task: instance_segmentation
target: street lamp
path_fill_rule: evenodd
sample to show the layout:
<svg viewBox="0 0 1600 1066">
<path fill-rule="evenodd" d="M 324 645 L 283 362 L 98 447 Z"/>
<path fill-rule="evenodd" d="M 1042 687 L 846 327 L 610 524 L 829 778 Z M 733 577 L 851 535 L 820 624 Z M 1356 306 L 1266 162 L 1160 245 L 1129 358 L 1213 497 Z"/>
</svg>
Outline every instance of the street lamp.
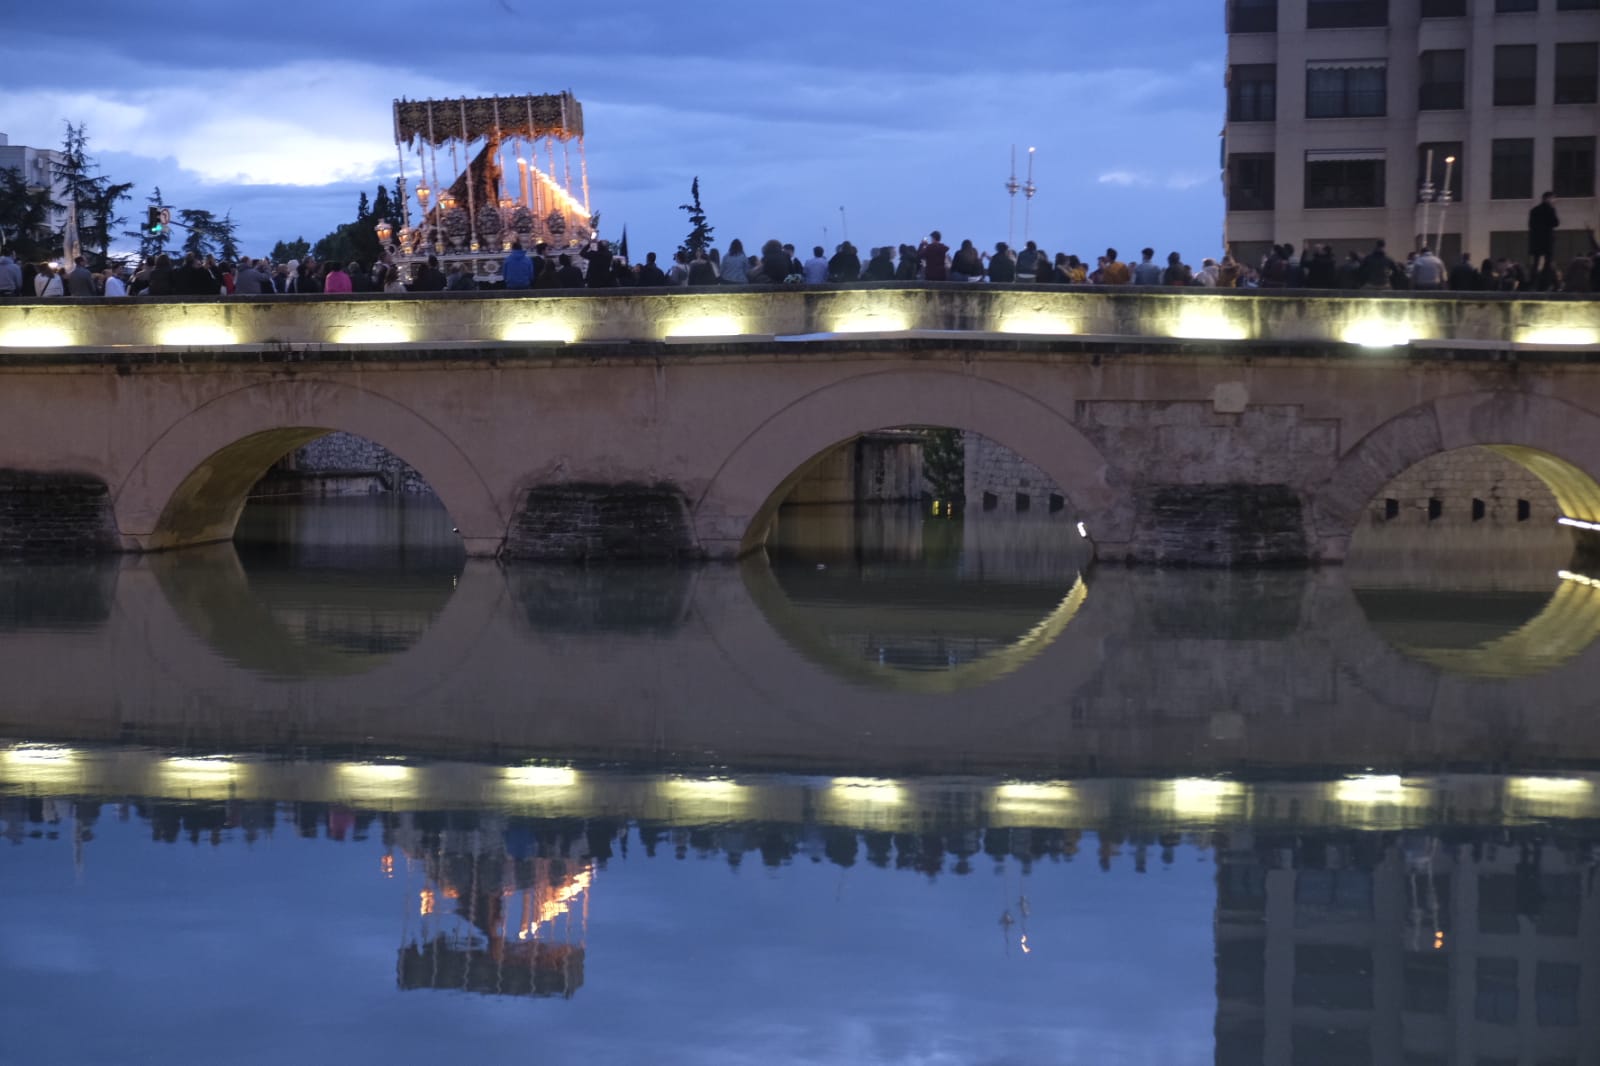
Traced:
<svg viewBox="0 0 1600 1066">
<path fill-rule="evenodd" d="M 1021 187 L 1016 175 L 1015 146 L 1014 143 L 1011 147 L 1011 173 L 1004 186 L 1009 195 L 1008 236 L 1008 246 L 1014 245 L 1014 220 L 1015 196 Z"/>
<path fill-rule="evenodd" d="M 1456 156 L 1446 156 L 1446 168 L 1443 188 L 1439 197 L 1441 205 L 1439 215 L 1437 243 L 1438 250 L 1442 252 L 1444 228 L 1447 209 L 1453 198 L 1452 189 L 1452 183 L 1453 169 L 1456 162 Z"/>
<path fill-rule="evenodd" d="M 1031 236 L 1031 201 L 1036 193 L 1037 188 L 1033 180 L 1033 164 L 1036 148 L 1031 145 L 1028 149 L 1028 160 L 1027 179 L 1023 186 L 1023 192 L 1025 196 L 1025 241 Z"/>
</svg>

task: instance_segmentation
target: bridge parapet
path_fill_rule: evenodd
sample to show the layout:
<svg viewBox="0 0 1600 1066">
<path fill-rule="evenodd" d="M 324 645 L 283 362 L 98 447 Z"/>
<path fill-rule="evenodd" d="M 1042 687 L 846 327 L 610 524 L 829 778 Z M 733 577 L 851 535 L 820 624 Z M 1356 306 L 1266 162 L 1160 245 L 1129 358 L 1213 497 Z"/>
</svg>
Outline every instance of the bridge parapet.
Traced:
<svg viewBox="0 0 1600 1066">
<path fill-rule="evenodd" d="M 499 292 L 448 294 L 20 301 L 0 303 L 0 348 L 22 351 L 76 348 L 226 349 L 237 346 L 346 346 L 421 349 L 459 345 L 810 338 L 820 335 L 1000 334 L 1017 336 L 1357 345 L 1371 347 L 1571 348 L 1600 345 L 1600 301 L 1591 298 L 1510 294 L 1279 292 L 1125 288 L 1121 289 L 903 284 L 857 287 L 751 287 L 686 290 L 609 290 L 546 295 Z"/>
</svg>

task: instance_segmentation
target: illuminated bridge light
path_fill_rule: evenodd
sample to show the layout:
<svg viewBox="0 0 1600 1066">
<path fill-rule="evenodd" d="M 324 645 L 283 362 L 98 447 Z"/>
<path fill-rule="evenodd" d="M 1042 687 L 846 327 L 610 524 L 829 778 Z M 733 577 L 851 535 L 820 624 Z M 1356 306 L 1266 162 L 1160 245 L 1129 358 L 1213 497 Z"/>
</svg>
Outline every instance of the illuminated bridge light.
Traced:
<svg viewBox="0 0 1600 1066">
<path fill-rule="evenodd" d="M 669 324 L 664 334 L 664 340 L 689 340 L 702 338 L 737 336 L 746 333 L 744 321 L 732 315 L 701 315 L 674 321 Z"/>
<path fill-rule="evenodd" d="M 856 777 L 838 777 L 831 780 L 830 793 L 837 799 L 877 805 L 890 806 L 904 802 L 905 790 L 898 782 L 887 779 Z"/>
<path fill-rule="evenodd" d="M 845 334 L 905 332 L 909 327 L 909 323 L 905 315 L 893 312 L 872 312 L 841 316 L 832 326 L 832 332 Z"/>
<path fill-rule="evenodd" d="M 1074 805 L 1075 795 L 1070 785 L 1060 782 L 1018 782 L 1001 785 L 995 791 L 995 806 L 997 813 L 1013 816 L 1065 818 Z"/>
<path fill-rule="evenodd" d="M 1415 337 L 1409 325 L 1381 320 L 1365 320 L 1348 325 L 1342 332 L 1340 339 L 1346 343 L 1373 348 L 1382 348 L 1408 345 Z"/>
<path fill-rule="evenodd" d="M 1003 317 L 999 325 L 999 332 L 1012 334 L 1055 335 L 1071 335 L 1079 332 L 1078 324 L 1074 321 L 1057 316 L 1042 313 L 1015 313 Z"/>
<path fill-rule="evenodd" d="M 7 329 L 0 333 L 0 347 L 37 348 L 71 346 L 74 342 L 74 335 L 68 330 L 58 327 L 23 327 Z"/>
<path fill-rule="evenodd" d="M 1561 346 L 1600 346 L 1600 330 L 1577 327 L 1544 327 L 1526 330 L 1519 334 L 1518 341 L 1525 344 Z"/>
<path fill-rule="evenodd" d="M 373 323 L 355 324 L 335 329 L 332 334 L 332 342 L 339 344 L 403 344 L 412 340 L 412 332 L 408 327 L 393 323 Z"/>
<path fill-rule="evenodd" d="M 1184 339 L 1235 340 L 1247 339 L 1249 335 L 1248 329 L 1219 308 L 1183 307 L 1167 324 L 1167 329 L 1171 336 Z"/>
<path fill-rule="evenodd" d="M 1212 818 L 1219 816 L 1241 801 L 1246 796 L 1246 788 L 1237 782 L 1204 778 L 1191 778 L 1172 780 L 1166 787 L 1168 805 L 1172 813 L 1183 817 Z"/>
<path fill-rule="evenodd" d="M 518 767 L 509 767 L 503 772 L 506 784 L 534 789 L 558 789 L 574 787 L 578 782 L 578 773 L 570 767 L 530 765 Z"/>
<path fill-rule="evenodd" d="M 238 343 L 236 334 L 232 329 L 217 324 L 197 323 L 181 323 L 165 327 L 158 333 L 158 343 L 163 346 L 180 347 L 200 347 L 233 345 Z"/>
<path fill-rule="evenodd" d="M 502 333 L 502 340 L 514 342 L 548 342 L 573 343 L 576 339 L 576 332 L 568 323 L 546 320 L 513 323 L 507 326 Z"/>
<path fill-rule="evenodd" d="M 1507 786 L 1510 793 L 1521 798 L 1543 800 L 1573 800 L 1591 797 L 1595 791 L 1595 782 L 1584 778 L 1564 777 L 1522 776 L 1508 779 Z"/>
</svg>

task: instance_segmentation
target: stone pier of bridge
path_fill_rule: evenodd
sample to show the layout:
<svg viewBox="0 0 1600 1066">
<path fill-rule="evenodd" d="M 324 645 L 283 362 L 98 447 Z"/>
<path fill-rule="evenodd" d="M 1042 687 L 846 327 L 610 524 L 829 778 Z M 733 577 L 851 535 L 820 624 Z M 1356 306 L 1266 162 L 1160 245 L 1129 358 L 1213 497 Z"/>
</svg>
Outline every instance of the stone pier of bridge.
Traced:
<svg viewBox="0 0 1600 1066">
<path fill-rule="evenodd" d="M 1103 560 L 1217 566 L 1337 561 L 1381 487 L 1420 461 L 1461 447 L 1489 447 L 1543 481 L 1571 529 L 1600 529 L 1600 301 L 1564 296 L 1121 290 L 913 284 L 857 287 L 639 290 L 531 296 L 507 293 L 4 302 L 0 307 L 0 554 L 168 550 L 230 538 L 249 490 L 277 459 L 332 431 L 355 433 L 402 457 L 435 489 L 473 555 L 566 559 L 733 558 L 761 548 L 779 502 L 832 450 L 869 432 L 904 427 L 949 427 L 983 435 L 1025 458 L 1053 483 Z"/>
</svg>

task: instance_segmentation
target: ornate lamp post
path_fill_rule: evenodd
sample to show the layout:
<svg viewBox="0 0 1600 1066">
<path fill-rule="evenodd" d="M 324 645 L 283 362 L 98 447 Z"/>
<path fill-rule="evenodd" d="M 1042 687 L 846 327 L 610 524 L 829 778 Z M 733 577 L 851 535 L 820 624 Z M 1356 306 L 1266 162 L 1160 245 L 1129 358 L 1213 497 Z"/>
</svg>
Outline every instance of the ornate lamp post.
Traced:
<svg viewBox="0 0 1600 1066">
<path fill-rule="evenodd" d="M 1423 178 L 1419 188 L 1418 197 L 1422 205 L 1422 215 L 1420 244 L 1426 245 L 1429 231 L 1429 218 L 1430 206 L 1435 196 L 1435 189 L 1432 180 L 1434 152 L 1431 148 L 1426 152 Z"/>
<path fill-rule="evenodd" d="M 1004 186 L 1009 195 L 1008 232 L 1008 247 L 1014 246 L 1014 229 L 1015 197 L 1021 186 L 1016 177 L 1015 154 L 1015 145 L 1011 145 L 1011 163 L 1010 174 Z"/>
<path fill-rule="evenodd" d="M 1439 195 L 1440 206 L 1436 250 L 1442 252 L 1442 245 L 1446 213 L 1449 205 L 1453 201 L 1452 184 L 1453 169 L 1456 162 L 1456 156 L 1447 156 L 1446 161 L 1446 168 L 1443 188 Z"/>
<path fill-rule="evenodd" d="M 381 247 L 384 251 L 388 250 L 393 234 L 392 224 L 387 219 L 383 219 L 378 222 L 374 228 L 377 237 Z"/>
</svg>

